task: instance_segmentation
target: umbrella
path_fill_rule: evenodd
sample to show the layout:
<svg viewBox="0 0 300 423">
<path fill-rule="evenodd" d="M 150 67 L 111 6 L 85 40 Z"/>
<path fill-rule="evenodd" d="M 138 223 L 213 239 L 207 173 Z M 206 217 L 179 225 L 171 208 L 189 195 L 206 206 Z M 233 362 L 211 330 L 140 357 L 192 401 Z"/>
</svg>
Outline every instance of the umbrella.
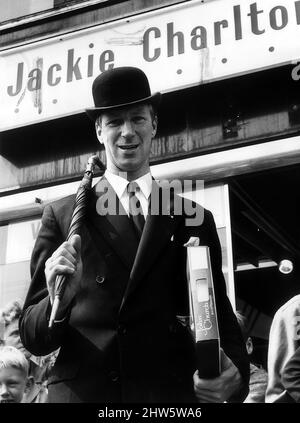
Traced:
<svg viewBox="0 0 300 423">
<path fill-rule="evenodd" d="M 87 197 L 89 192 L 91 188 L 94 171 L 95 167 L 98 166 L 103 174 L 105 170 L 105 168 L 98 155 L 94 155 L 89 158 L 86 170 L 77 192 L 76 197 L 74 208 L 68 233 L 67 238 L 67 242 L 75 234 L 79 234 L 81 226 L 86 214 L 87 204 Z M 59 275 L 56 277 L 55 288 L 55 295 L 52 307 L 49 323 L 49 328 L 51 328 L 55 319 L 56 315 L 60 302 L 65 290 L 67 275 Z"/>
</svg>

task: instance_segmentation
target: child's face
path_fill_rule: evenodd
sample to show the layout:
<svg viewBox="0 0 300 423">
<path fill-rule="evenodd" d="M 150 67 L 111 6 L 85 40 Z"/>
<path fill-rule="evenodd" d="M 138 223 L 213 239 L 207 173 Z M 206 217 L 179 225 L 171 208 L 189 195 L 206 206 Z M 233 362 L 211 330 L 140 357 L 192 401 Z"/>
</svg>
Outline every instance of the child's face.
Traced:
<svg viewBox="0 0 300 423">
<path fill-rule="evenodd" d="M 0 403 L 20 403 L 22 400 L 25 390 L 26 390 L 27 378 L 22 370 L 10 367 L 0 369 Z"/>
</svg>

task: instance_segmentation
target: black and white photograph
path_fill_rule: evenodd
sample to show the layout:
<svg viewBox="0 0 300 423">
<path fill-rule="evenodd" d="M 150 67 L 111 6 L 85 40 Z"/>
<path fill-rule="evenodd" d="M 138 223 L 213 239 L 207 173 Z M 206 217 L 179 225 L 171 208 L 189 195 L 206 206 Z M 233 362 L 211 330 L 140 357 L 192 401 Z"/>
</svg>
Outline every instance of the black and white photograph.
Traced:
<svg viewBox="0 0 300 423">
<path fill-rule="evenodd" d="M 260 417 L 260 412 L 277 413 L 275 403 L 286 403 L 285 410 L 300 400 L 300 0 L 0 0 L 0 403 L 37 403 L 49 405 L 25 406 L 29 416 L 51 414 L 58 404 L 81 404 L 82 415 L 89 422 L 168 420 L 186 422 L 216 418 L 214 409 L 228 419 L 234 415 Z M 6 406 L 5 415 L 17 411 L 21 417 L 23 406 Z M 68 407 L 75 419 L 77 408 Z"/>
</svg>

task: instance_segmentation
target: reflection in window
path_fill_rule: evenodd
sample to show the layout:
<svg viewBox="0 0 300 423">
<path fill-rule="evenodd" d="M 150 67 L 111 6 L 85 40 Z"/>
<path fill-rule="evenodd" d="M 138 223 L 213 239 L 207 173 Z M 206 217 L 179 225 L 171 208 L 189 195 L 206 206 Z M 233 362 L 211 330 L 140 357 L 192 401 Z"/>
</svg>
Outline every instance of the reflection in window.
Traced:
<svg viewBox="0 0 300 423">
<path fill-rule="evenodd" d="M 0 20 L 1 22 L 17 18 L 46 10 L 54 7 L 55 0 L 0 0 Z"/>
<path fill-rule="evenodd" d="M 16 20 L 20 20 L 20 18 L 41 13 L 42 12 L 46 12 L 53 11 L 66 8 L 67 11 L 69 7 L 77 9 L 76 8 L 91 4 L 108 2 L 111 0 L 0 0 L 0 23 Z"/>
</svg>

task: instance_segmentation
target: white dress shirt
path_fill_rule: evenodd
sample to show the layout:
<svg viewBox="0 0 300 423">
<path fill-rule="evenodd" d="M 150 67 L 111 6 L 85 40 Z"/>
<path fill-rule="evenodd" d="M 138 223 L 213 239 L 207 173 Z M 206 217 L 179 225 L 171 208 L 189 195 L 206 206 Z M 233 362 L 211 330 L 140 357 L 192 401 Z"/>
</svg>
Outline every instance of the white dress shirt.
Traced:
<svg viewBox="0 0 300 423">
<path fill-rule="evenodd" d="M 123 177 L 112 173 L 110 171 L 106 170 L 104 175 L 116 193 L 118 197 L 128 216 L 129 216 L 129 196 L 127 188 L 129 181 Z M 150 196 L 152 188 L 152 177 L 149 171 L 148 173 L 135 180 L 140 189 L 136 191 L 135 195 L 140 202 L 143 212 L 145 220 L 148 214 Z"/>
</svg>

